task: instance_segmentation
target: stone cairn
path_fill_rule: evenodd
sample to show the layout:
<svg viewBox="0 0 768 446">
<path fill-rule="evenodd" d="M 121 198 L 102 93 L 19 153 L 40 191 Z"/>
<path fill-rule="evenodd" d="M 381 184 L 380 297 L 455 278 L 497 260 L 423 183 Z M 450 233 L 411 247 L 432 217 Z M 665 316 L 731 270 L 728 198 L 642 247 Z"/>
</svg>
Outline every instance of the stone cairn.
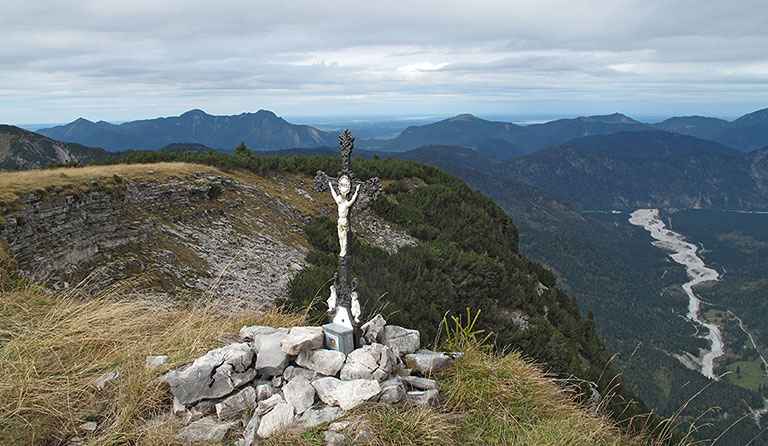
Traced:
<svg viewBox="0 0 768 446">
<path fill-rule="evenodd" d="M 182 442 L 225 441 L 244 426 L 243 436 L 235 444 L 245 446 L 256 444 L 258 438 L 267 438 L 281 429 L 303 430 L 331 423 L 325 434 L 326 444 L 338 444 L 345 441 L 341 432 L 347 427 L 345 423 L 332 423 L 348 411 L 365 402 L 376 402 L 389 404 L 424 405 L 436 404 L 438 397 L 438 382 L 428 378 L 434 372 L 448 367 L 460 354 L 418 350 L 421 342 L 419 331 L 387 324 L 380 314 L 362 326 L 364 345 L 349 354 L 324 348 L 324 334 L 321 327 L 276 328 L 264 326 L 243 327 L 239 333 L 243 341 L 212 350 L 189 365 L 169 372 L 160 379 L 169 385 L 173 398 L 173 412 L 189 424 L 178 432 L 177 439 Z"/>
<path fill-rule="evenodd" d="M 342 169 L 335 179 L 320 171 L 314 180 L 319 191 L 330 190 L 338 206 L 339 272 L 335 274 L 328 301 L 329 324 L 319 327 L 274 328 L 263 326 L 242 327 L 240 337 L 243 341 L 210 351 L 190 365 L 167 373 L 161 379 L 169 385 L 174 398 L 173 412 L 189 424 L 178 432 L 177 439 L 183 442 L 223 441 L 244 426 L 243 436 L 235 443 L 240 446 L 251 446 L 260 438 L 267 438 L 281 429 L 306 429 L 330 423 L 325 435 L 326 444 L 367 443 L 371 431 L 357 427 L 355 438 L 345 439 L 344 434 L 350 421 L 333 423 L 346 412 L 367 401 L 389 404 L 430 405 L 438 401 L 438 383 L 430 378 L 432 372 L 448 367 L 459 354 L 419 350 L 421 340 L 419 331 L 388 324 L 380 314 L 362 325 L 361 314 L 356 278 L 349 282 L 350 255 L 348 250 L 349 214 L 360 193 L 374 199 L 382 192 L 378 178 L 357 182 L 350 166 L 354 139 L 347 129 L 340 137 Z"/>
</svg>

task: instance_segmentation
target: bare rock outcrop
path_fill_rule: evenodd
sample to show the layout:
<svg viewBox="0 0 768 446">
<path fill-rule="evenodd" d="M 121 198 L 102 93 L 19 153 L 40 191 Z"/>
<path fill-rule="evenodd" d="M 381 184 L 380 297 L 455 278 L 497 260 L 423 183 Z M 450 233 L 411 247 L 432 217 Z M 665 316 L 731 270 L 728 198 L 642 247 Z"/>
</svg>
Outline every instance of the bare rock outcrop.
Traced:
<svg viewBox="0 0 768 446">
<path fill-rule="evenodd" d="M 427 376 L 438 368 L 448 367 L 459 355 L 426 351 L 404 354 L 407 362 L 424 376 L 408 376 L 409 370 L 403 368 L 402 361 L 393 348 L 377 343 L 363 346 L 347 354 L 325 349 L 314 341 L 315 334 L 322 333 L 321 327 L 299 327 L 291 329 L 254 326 L 244 328 L 239 332 L 247 342 L 234 343 L 209 352 L 189 365 L 168 373 L 162 378 L 170 385 L 174 398 L 174 414 L 190 424 L 179 432 L 178 441 L 206 441 L 210 438 L 225 438 L 231 434 L 232 423 L 239 420 L 245 428 L 241 437 L 235 444 L 245 446 L 257 444 L 258 438 L 267 438 L 282 429 L 306 429 L 333 422 L 350 410 L 368 401 L 388 404 L 435 405 L 439 398 L 439 383 Z M 389 325 L 391 332 L 410 336 L 412 331 Z M 340 441 L 343 436 L 340 430 L 329 429 L 328 435 Z M 275 362 L 276 355 L 280 356 L 278 368 L 263 366 Z M 286 354 L 285 349 L 295 354 Z"/>
</svg>

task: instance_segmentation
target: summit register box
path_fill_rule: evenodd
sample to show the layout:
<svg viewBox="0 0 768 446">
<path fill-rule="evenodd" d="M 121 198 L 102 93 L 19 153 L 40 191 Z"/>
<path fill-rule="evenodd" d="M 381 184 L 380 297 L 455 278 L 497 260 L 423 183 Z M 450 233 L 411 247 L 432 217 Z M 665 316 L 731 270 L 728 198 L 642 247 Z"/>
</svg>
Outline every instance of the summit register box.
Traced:
<svg viewBox="0 0 768 446">
<path fill-rule="evenodd" d="M 351 353 L 354 349 L 354 342 L 353 329 L 334 323 L 330 323 L 322 326 L 324 332 L 325 344 L 326 348 L 332 350 L 340 351 L 346 354 Z"/>
</svg>

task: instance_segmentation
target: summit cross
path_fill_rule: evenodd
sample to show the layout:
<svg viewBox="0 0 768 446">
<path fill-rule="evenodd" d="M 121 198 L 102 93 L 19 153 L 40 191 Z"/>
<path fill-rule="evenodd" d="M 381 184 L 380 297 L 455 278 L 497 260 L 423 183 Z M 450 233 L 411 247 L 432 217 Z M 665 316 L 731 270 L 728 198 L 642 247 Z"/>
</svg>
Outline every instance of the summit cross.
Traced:
<svg viewBox="0 0 768 446">
<path fill-rule="evenodd" d="M 339 270 L 334 276 L 334 282 L 330 289 L 331 294 L 328 300 L 328 311 L 329 317 L 333 323 L 358 331 L 360 324 L 360 307 L 357 290 L 357 279 L 349 280 L 349 269 L 350 255 L 348 245 L 348 239 L 350 228 L 350 211 L 361 194 L 372 200 L 378 198 L 382 191 L 382 187 L 378 178 L 374 177 L 364 181 L 357 181 L 351 169 L 351 156 L 354 145 L 354 139 L 349 130 L 345 130 L 339 137 L 342 162 L 341 170 L 336 177 L 329 177 L 324 171 L 318 171 L 314 180 L 316 189 L 320 192 L 330 189 L 338 210 L 337 229 L 340 249 L 339 254 Z"/>
</svg>

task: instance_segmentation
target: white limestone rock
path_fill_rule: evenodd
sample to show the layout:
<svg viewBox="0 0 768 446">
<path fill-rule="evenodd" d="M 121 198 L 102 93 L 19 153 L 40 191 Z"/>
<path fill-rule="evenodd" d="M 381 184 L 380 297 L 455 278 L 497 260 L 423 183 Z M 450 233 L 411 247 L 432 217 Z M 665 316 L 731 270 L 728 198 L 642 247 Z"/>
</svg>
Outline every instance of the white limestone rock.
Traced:
<svg viewBox="0 0 768 446">
<path fill-rule="evenodd" d="M 199 402 L 195 405 L 190 408 L 195 411 L 200 413 L 202 417 L 215 413 L 215 405 L 219 400 L 204 400 Z"/>
<path fill-rule="evenodd" d="M 316 393 L 309 380 L 302 376 L 298 376 L 283 386 L 282 390 L 284 399 L 287 403 L 292 405 L 295 409 L 296 414 L 302 414 L 314 404 L 315 397 Z"/>
<path fill-rule="evenodd" d="M 378 342 L 387 346 L 394 350 L 397 355 L 409 354 L 417 351 L 420 346 L 420 334 L 418 330 L 412 330 L 393 325 L 385 325 L 377 337 Z"/>
<path fill-rule="evenodd" d="M 304 351 L 299 354 L 296 359 L 296 364 L 323 375 L 330 376 L 335 376 L 343 366 L 347 356 L 343 352 L 325 349 Z"/>
<path fill-rule="evenodd" d="M 377 400 L 382 403 L 391 405 L 400 403 L 404 401 L 406 396 L 406 390 L 405 386 L 401 380 L 397 378 L 392 378 L 385 381 L 381 382 L 381 392 Z"/>
<path fill-rule="evenodd" d="M 279 430 L 284 429 L 290 426 L 294 423 L 294 407 L 287 403 L 280 403 L 265 415 L 262 418 L 256 432 L 259 437 L 264 438 L 268 438 Z"/>
<path fill-rule="evenodd" d="M 267 399 L 280 392 L 272 386 L 271 382 L 263 382 L 255 385 L 256 394 L 256 398 L 259 402 Z"/>
<path fill-rule="evenodd" d="M 266 376 L 277 376 L 282 374 L 288 364 L 288 357 L 282 350 L 280 344 L 287 334 L 287 329 L 278 329 L 270 334 L 259 334 L 254 336 L 250 344 L 253 349 L 256 353 L 256 360 L 253 367 L 257 373 Z"/>
<path fill-rule="evenodd" d="M 462 354 L 456 353 L 433 352 L 428 350 L 419 350 L 418 352 L 405 355 L 405 362 L 407 367 L 416 371 L 425 376 L 430 374 L 435 371 L 442 370 L 449 367 Z"/>
<path fill-rule="evenodd" d="M 255 444 L 257 433 L 257 431 L 261 421 L 261 416 L 254 414 L 247 424 L 244 430 L 243 435 L 242 442 L 242 446 L 252 446 Z"/>
<path fill-rule="evenodd" d="M 237 419 L 240 415 L 256 406 L 257 402 L 256 395 L 256 391 L 252 386 L 248 386 L 239 392 L 223 400 L 215 405 L 216 412 L 219 420 L 224 421 Z"/>
<path fill-rule="evenodd" d="M 325 406 L 326 407 L 307 409 L 296 422 L 295 429 L 309 429 L 323 424 L 330 423 L 339 418 L 345 413 L 340 407 L 331 406 L 333 407 Z"/>
<path fill-rule="evenodd" d="M 305 350 L 310 350 L 322 348 L 324 341 L 324 336 L 322 327 L 294 327 L 289 330 L 287 335 L 282 339 L 281 344 L 282 351 L 287 355 L 294 356 Z"/>
<path fill-rule="evenodd" d="M 378 381 L 374 380 L 359 379 L 350 381 L 343 381 L 333 377 L 326 377 L 315 380 L 311 384 L 315 389 L 319 398 L 326 404 L 332 406 L 338 406 L 346 411 L 356 407 L 366 401 L 374 398 L 380 393 L 381 389 Z"/>
<path fill-rule="evenodd" d="M 436 405 L 438 401 L 439 391 L 435 389 L 429 389 L 431 390 L 417 391 L 411 391 L 407 392 L 406 396 L 406 400 L 408 404 L 417 406 L 420 405 Z"/>
<path fill-rule="evenodd" d="M 379 334 L 383 328 L 386 324 L 386 321 L 381 314 L 377 314 L 374 318 L 362 325 L 361 329 L 362 333 L 362 337 L 366 344 L 370 344 L 375 343 Z"/>
<path fill-rule="evenodd" d="M 235 425 L 231 423 L 224 423 L 216 421 L 213 417 L 206 417 L 194 422 L 183 428 L 177 433 L 176 438 L 180 442 L 193 444 L 205 442 L 214 443 L 219 443 L 228 439 L 234 431 Z"/>
<path fill-rule="evenodd" d="M 438 385 L 437 381 L 430 379 L 420 377 L 412 376 L 407 376 L 399 378 L 401 381 L 408 385 L 412 388 L 418 390 L 423 390 L 438 389 Z"/>
<path fill-rule="evenodd" d="M 324 431 L 323 441 L 326 446 L 340 446 L 346 444 L 346 437 L 341 433 L 333 431 Z"/>
<path fill-rule="evenodd" d="M 98 426 L 97 422 L 93 421 L 89 421 L 85 423 L 84 423 L 79 426 L 80 431 L 91 432 L 95 432 Z"/>
<path fill-rule="evenodd" d="M 170 357 L 163 355 L 157 356 L 147 356 L 145 362 L 145 367 L 148 371 L 159 367 L 168 363 Z"/>
<path fill-rule="evenodd" d="M 317 378 L 317 372 L 308 369 L 303 367 L 295 366 L 292 365 L 287 367 L 283 374 L 283 378 L 287 381 L 290 381 L 299 376 L 306 378 L 309 382 Z M 305 353 L 303 351 L 300 355 Z"/>
<path fill-rule="evenodd" d="M 380 344 L 371 344 L 355 350 L 348 355 L 345 363 L 340 372 L 340 378 L 344 381 L 358 379 L 375 379 L 379 381 L 387 380 L 397 365 L 398 359 L 396 353 L 388 347 Z"/>
<path fill-rule="evenodd" d="M 172 411 L 173 415 L 178 416 L 182 416 L 184 415 L 186 411 L 186 407 L 184 404 L 180 403 L 176 397 L 173 398 L 172 407 Z"/>
<path fill-rule="evenodd" d="M 174 370 L 164 375 L 162 379 L 170 385 L 171 391 L 181 404 L 190 405 L 204 399 L 211 399 L 223 397 L 230 394 L 236 388 L 251 381 L 256 375 L 256 371 L 252 368 L 254 356 L 253 351 L 247 343 L 235 343 L 221 348 L 212 350 L 196 360 L 192 364 L 185 368 Z"/>
<path fill-rule="evenodd" d="M 93 385 L 96 389 L 101 390 L 110 382 L 115 380 L 119 378 L 120 376 L 119 370 L 114 371 L 116 372 L 111 372 L 97 379 L 93 383 Z"/>
<path fill-rule="evenodd" d="M 245 326 L 241 328 L 239 333 L 240 337 L 248 341 L 252 341 L 259 336 L 267 336 L 273 334 L 279 330 L 279 329 L 267 326 Z"/>
<path fill-rule="evenodd" d="M 280 404 L 285 403 L 285 401 L 281 394 L 276 394 L 271 397 L 265 400 L 258 402 L 255 414 L 262 416 L 271 410 L 275 407 Z"/>
</svg>

